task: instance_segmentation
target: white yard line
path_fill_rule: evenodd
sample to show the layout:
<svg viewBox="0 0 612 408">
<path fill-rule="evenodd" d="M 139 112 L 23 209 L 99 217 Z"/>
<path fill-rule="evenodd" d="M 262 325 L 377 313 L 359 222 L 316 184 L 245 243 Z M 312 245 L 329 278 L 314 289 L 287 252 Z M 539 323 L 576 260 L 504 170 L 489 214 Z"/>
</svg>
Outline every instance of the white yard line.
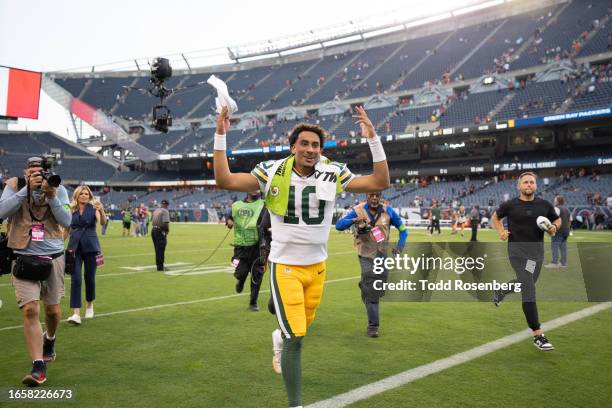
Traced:
<svg viewBox="0 0 612 408">
<path fill-rule="evenodd" d="M 470 361 L 509 346 L 531 338 L 531 330 L 523 330 L 471 349 L 433 362 L 410 369 L 396 375 L 359 387 L 347 392 L 307 406 L 306 408 L 334 408 L 343 407 L 359 401 L 364 400 L 376 395 L 405 385 L 430 375 Z M 543 329 L 552 330 L 595 314 L 612 307 L 612 302 L 607 302 L 594 305 L 543 323 Z"/>
<path fill-rule="evenodd" d="M 242 293 L 240 294 L 236 294 L 212 297 L 187 301 L 166 304 L 162 304 L 130 309 L 104 313 L 96 313 L 96 318 L 101 317 L 145 311 L 165 308 L 179 306 L 188 305 L 207 302 L 228 299 L 247 295 L 247 293 Z M 359 279 L 360 275 L 351 277 L 335 279 L 326 281 L 325 284 L 341 282 L 349 280 Z M 0 328 L 0 331 L 5 331 L 22 328 L 22 324 L 18 326 L 12 326 Z M 260 293 L 269 293 L 269 290 L 261 290 Z M 66 324 L 66 319 L 61 322 Z"/>
</svg>

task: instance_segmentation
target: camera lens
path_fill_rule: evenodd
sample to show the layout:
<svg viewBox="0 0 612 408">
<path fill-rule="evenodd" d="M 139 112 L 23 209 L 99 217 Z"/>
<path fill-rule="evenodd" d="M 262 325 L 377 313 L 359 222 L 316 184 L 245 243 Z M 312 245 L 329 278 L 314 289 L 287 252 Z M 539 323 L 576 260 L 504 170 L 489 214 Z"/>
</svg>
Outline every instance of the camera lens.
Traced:
<svg viewBox="0 0 612 408">
<path fill-rule="evenodd" d="M 61 184 L 61 178 L 60 176 L 56 174 L 51 174 L 47 179 L 48 184 L 53 187 L 57 187 L 56 188 Z"/>
</svg>

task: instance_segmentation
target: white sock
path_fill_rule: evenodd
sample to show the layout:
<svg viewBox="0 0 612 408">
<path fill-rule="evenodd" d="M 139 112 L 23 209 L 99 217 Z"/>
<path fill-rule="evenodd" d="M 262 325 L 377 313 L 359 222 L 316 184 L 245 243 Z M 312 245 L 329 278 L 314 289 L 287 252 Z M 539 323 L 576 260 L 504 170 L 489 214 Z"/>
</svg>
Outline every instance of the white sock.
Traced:
<svg viewBox="0 0 612 408">
<path fill-rule="evenodd" d="M 277 329 L 272 332 L 273 350 L 273 352 L 282 351 L 283 345 L 283 340 L 280 329 Z"/>
<path fill-rule="evenodd" d="M 47 332 L 45 331 L 44 335 L 47 340 L 51 340 L 51 341 L 55 340 L 55 336 L 51 337 L 49 337 Z"/>
</svg>

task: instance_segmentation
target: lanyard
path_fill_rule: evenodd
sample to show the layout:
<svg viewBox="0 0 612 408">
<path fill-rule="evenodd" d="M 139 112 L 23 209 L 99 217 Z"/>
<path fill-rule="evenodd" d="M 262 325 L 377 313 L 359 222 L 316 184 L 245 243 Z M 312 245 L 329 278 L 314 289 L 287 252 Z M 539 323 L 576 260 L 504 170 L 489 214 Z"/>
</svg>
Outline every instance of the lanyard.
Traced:
<svg viewBox="0 0 612 408">
<path fill-rule="evenodd" d="M 372 216 L 371 211 L 370 213 L 369 206 L 366 210 L 367 213 L 370 219 L 370 224 L 374 227 L 381 216 L 383 211 L 382 206 L 381 205 L 378 209 L 377 214 L 374 216 Z"/>
</svg>

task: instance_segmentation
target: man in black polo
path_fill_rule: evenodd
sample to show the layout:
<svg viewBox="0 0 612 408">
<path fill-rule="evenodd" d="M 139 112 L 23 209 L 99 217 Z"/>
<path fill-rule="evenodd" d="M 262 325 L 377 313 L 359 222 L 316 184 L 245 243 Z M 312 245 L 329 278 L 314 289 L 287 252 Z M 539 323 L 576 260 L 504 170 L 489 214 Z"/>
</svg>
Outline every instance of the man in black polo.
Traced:
<svg viewBox="0 0 612 408">
<path fill-rule="evenodd" d="M 534 337 L 534 345 L 541 350 L 554 350 L 553 346 L 544 335 L 540 327 L 536 302 L 535 283 L 539 276 L 543 264 L 544 252 L 543 231 L 535 222 L 540 215 L 547 218 L 552 222 L 547 231 L 553 237 L 561 225 L 561 221 L 552 204 L 535 196 L 537 188 L 536 175 L 531 172 L 525 172 L 519 176 L 517 185 L 520 195 L 501 204 L 492 217 L 492 222 L 502 241 L 508 240 L 508 252 L 510 262 L 517 276 L 512 282 L 517 282 L 521 283 L 522 306 L 525 317 Z M 500 304 L 505 296 L 513 291 L 494 291 L 493 301 L 496 306 Z M 501 219 L 507 218 L 508 230 L 504 229 Z"/>
<path fill-rule="evenodd" d="M 151 234 L 155 251 L 156 263 L 157 271 L 166 271 L 169 269 L 164 266 L 165 256 L 165 251 L 167 243 L 167 236 L 169 232 L 169 226 L 170 218 L 168 209 L 169 203 L 166 199 L 161 201 L 161 208 L 157 208 L 153 213 L 152 218 L 152 222 L 153 226 Z"/>
</svg>

